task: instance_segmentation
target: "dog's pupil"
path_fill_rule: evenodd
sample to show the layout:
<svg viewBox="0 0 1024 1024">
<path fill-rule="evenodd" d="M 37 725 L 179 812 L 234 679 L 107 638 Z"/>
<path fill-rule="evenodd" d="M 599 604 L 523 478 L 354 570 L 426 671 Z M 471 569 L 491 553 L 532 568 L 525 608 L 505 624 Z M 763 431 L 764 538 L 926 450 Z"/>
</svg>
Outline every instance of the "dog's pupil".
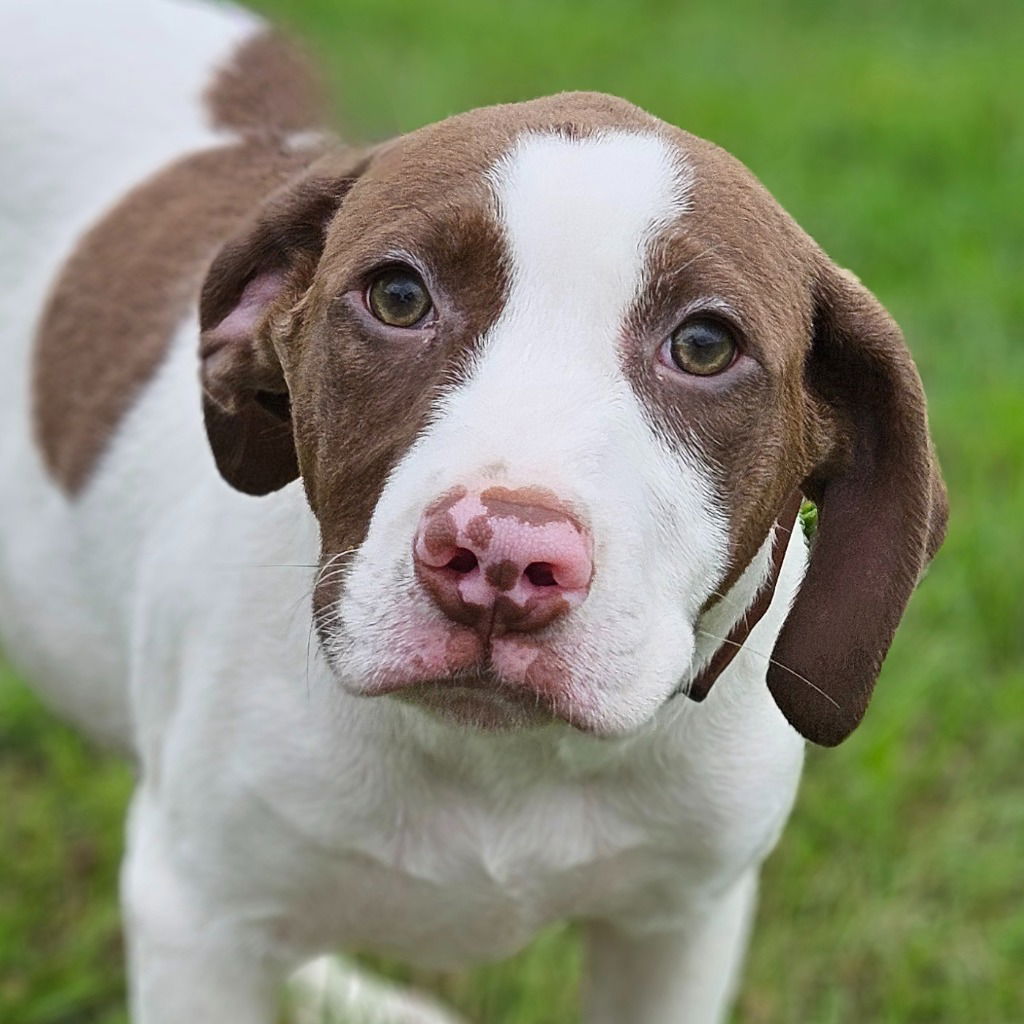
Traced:
<svg viewBox="0 0 1024 1024">
<path fill-rule="evenodd" d="M 414 307 L 420 295 L 419 289 L 415 282 L 409 279 L 399 279 L 390 281 L 386 288 L 390 304 L 401 312 L 408 310 Z"/>
<path fill-rule="evenodd" d="M 393 271 L 380 276 L 371 287 L 369 294 L 369 303 L 375 316 L 382 321 L 394 326 L 410 326 L 416 323 L 427 311 L 431 303 L 422 282 L 413 274 L 402 271 Z"/>
<path fill-rule="evenodd" d="M 673 337 L 672 349 L 673 357 L 680 368 L 687 372 L 717 372 L 725 367 L 731 361 L 735 345 L 731 335 L 727 329 L 714 322 L 706 320 L 695 320 L 681 326 Z"/>
</svg>

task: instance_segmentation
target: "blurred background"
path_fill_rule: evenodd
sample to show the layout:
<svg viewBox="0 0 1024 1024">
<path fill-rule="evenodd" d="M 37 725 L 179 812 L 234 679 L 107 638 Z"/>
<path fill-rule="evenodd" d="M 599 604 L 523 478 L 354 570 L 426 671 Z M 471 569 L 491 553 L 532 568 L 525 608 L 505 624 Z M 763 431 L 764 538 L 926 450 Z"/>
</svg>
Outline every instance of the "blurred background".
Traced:
<svg viewBox="0 0 1024 1024">
<path fill-rule="evenodd" d="M 722 145 L 741 158 L 838 262 L 853 269 L 901 321 L 924 378 L 953 509 L 948 541 L 917 594 L 893 648 L 866 722 L 841 749 L 811 752 L 795 816 L 765 871 L 759 917 L 735 1020 L 745 1022 L 938 1022 L 1020 1024 L 1024 1017 L 1024 505 L 1024 5 L 1014 0 L 865 0 L 841 5 L 802 0 L 766 4 L 749 0 L 515 0 L 489 5 L 467 0 L 261 0 L 254 5 L 287 24 L 319 53 L 331 74 L 344 133 L 360 140 L 380 138 L 473 106 L 580 88 L 611 91 Z M 123 979 L 115 889 L 128 771 L 66 730 L 0 665 L 0 1020 L 14 1024 L 124 1024 Z M 458 976 L 417 976 L 482 1024 L 562 1024 L 576 1019 L 577 946 L 569 927 L 553 930 L 513 961 Z"/>
</svg>

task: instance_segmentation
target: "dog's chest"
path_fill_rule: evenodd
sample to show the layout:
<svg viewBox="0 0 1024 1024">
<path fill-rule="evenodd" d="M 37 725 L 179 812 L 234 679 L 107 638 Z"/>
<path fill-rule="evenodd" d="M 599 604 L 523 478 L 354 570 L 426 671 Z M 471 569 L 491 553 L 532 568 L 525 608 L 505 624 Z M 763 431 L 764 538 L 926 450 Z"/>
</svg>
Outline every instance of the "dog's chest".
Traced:
<svg viewBox="0 0 1024 1024">
<path fill-rule="evenodd" d="M 284 913 L 299 940 L 391 954 L 422 966 L 446 968 L 503 957 L 521 948 L 545 925 L 566 919 L 660 920 L 669 925 L 692 914 L 709 892 L 719 889 L 773 842 L 789 802 L 753 813 L 758 796 L 742 786 L 726 786 L 746 813 L 737 815 L 712 796 L 712 787 L 687 785 L 686 779 L 632 775 L 627 779 L 565 780 L 509 779 L 506 785 L 480 788 L 453 780 L 424 780 L 401 795 L 381 789 L 357 810 L 351 806 L 335 828 L 322 818 L 315 841 L 304 827 L 293 831 L 282 861 L 305 864 L 310 870 L 283 879 Z"/>
<path fill-rule="evenodd" d="M 641 901 L 650 909 L 671 913 L 670 903 L 693 897 L 692 879 L 704 873 L 697 835 L 690 844 L 682 832 L 656 828 L 584 794 L 561 793 L 535 797 L 532 807 L 488 808 L 464 801 L 457 805 L 438 800 L 396 816 L 390 835 L 382 829 L 370 844 L 354 841 L 322 881 L 330 897 L 317 900 L 325 928 L 336 933 L 344 944 L 387 952 L 424 965 L 443 967 L 509 955 L 526 944 L 543 925 L 570 917 L 618 916 Z"/>
</svg>

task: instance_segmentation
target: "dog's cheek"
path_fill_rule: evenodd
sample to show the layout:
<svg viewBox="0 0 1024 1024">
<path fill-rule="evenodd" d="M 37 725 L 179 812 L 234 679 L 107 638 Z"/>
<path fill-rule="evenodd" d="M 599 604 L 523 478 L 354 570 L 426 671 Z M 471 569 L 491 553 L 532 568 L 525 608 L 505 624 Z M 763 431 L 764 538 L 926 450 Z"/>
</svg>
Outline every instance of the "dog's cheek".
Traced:
<svg viewBox="0 0 1024 1024">
<path fill-rule="evenodd" d="M 333 621 L 338 604 L 366 540 L 374 515 L 387 519 L 389 477 L 408 454 L 431 417 L 437 367 L 422 358 L 410 366 L 390 353 L 377 354 L 362 338 L 335 335 L 323 340 L 312 338 L 307 342 L 301 364 L 293 372 L 293 418 L 300 469 L 310 505 L 319 523 L 321 538 L 321 564 L 312 604 L 319 623 Z M 383 580 L 392 578 L 397 560 L 408 554 L 408 543 L 378 549 L 370 570 L 379 599 Z"/>
<path fill-rule="evenodd" d="M 647 460 L 646 482 L 649 505 L 655 518 L 655 532 L 658 556 L 652 576 L 660 580 L 665 605 L 679 611 L 687 623 L 692 623 L 721 580 L 728 562 L 735 510 L 729 493 L 722 487 L 715 463 L 701 446 L 688 439 L 665 438 L 651 431 L 650 456 Z"/>
<path fill-rule="evenodd" d="M 320 524 L 324 550 L 330 553 L 360 545 L 365 536 L 368 524 L 389 472 L 422 428 L 429 412 L 422 377 L 431 373 L 430 367 L 419 367 L 419 384 L 400 362 L 367 359 L 359 338 L 310 339 L 300 365 L 293 374 L 292 405 L 299 462 L 309 501 Z"/>
</svg>

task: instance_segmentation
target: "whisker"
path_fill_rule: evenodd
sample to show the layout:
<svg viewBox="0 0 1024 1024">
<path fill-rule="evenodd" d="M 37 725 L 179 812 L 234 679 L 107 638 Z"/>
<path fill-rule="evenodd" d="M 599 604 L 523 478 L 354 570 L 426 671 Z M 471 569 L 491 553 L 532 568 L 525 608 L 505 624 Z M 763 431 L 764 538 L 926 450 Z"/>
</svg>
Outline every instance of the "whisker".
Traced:
<svg viewBox="0 0 1024 1024">
<path fill-rule="evenodd" d="M 349 569 L 346 565 L 336 566 L 335 564 L 339 559 L 355 553 L 359 548 L 354 547 L 337 553 L 329 558 L 317 574 L 310 588 L 303 596 L 302 600 L 310 598 L 322 585 L 333 580 Z"/>
<path fill-rule="evenodd" d="M 746 646 L 742 643 L 732 640 L 727 637 L 718 636 L 706 630 L 698 628 L 696 632 L 717 641 L 737 647 L 763 659 L 768 663 L 774 665 L 798 679 L 819 694 L 841 712 L 844 710 L 832 697 L 806 677 L 770 656 Z"/>
<path fill-rule="evenodd" d="M 710 592 L 709 596 L 714 598 L 718 601 L 722 602 L 728 607 L 738 610 L 741 614 L 745 614 L 750 608 L 753 602 L 753 598 L 750 604 L 744 606 L 727 594 L 719 590 L 715 589 Z M 796 524 L 784 525 L 781 521 L 777 521 L 773 529 L 787 535 L 791 535 Z M 761 584 L 762 587 L 768 583 L 767 577 Z M 774 533 L 770 535 L 774 541 Z"/>
<path fill-rule="evenodd" d="M 318 573 L 317 582 L 326 574 L 328 570 L 332 568 L 338 560 L 348 555 L 355 553 L 359 548 L 353 547 L 338 552 L 331 556 L 323 565 Z"/>
<path fill-rule="evenodd" d="M 308 601 L 320 587 L 340 576 L 348 569 L 348 565 L 337 565 L 340 560 L 357 552 L 359 547 L 352 547 L 333 554 L 320 568 L 311 587 L 299 601 Z M 318 626 L 325 629 L 335 624 L 340 616 L 340 610 L 336 606 L 319 618 L 311 614 L 307 634 L 304 675 L 307 701 L 310 693 L 310 678 L 311 656 L 314 652 L 313 635 Z M 317 644 L 315 651 L 317 655 L 321 654 L 321 647 Z"/>
<path fill-rule="evenodd" d="M 331 580 L 348 571 L 348 565 L 340 565 L 333 568 L 326 572 L 322 572 L 318 577 L 318 582 L 322 584 L 327 581 Z"/>
<path fill-rule="evenodd" d="M 318 563 L 249 563 L 244 567 L 251 568 L 282 567 L 312 569 L 318 568 Z"/>
</svg>

